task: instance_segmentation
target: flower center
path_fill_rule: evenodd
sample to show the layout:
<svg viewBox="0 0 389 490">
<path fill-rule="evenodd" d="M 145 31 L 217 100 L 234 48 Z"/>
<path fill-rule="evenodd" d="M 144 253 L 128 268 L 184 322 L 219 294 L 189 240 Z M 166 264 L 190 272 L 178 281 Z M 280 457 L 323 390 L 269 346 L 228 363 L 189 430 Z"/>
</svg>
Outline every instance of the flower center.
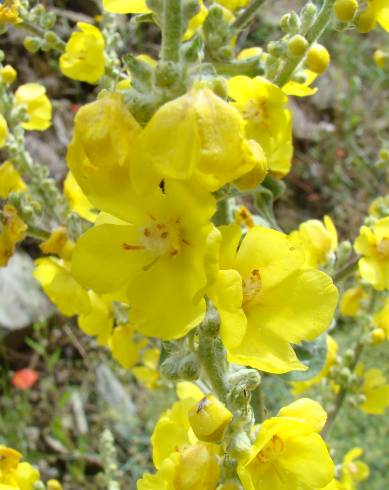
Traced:
<svg viewBox="0 0 389 490">
<path fill-rule="evenodd" d="M 242 283 L 243 287 L 243 303 L 242 305 L 244 309 L 249 306 L 249 304 L 253 302 L 260 292 L 262 285 L 261 277 L 260 273 L 258 269 L 254 269 L 247 278 L 243 279 Z"/>
<path fill-rule="evenodd" d="M 183 241 L 180 235 L 180 232 L 177 223 L 170 224 L 153 221 L 143 228 L 141 235 L 140 242 L 146 251 L 147 250 L 157 256 L 161 256 L 167 254 L 174 256 L 179 254 L 181 250 Z"/>
<path fill-rule="evenodd" d="M 389 240 L 388 238 L 384 238 L 378 243 L 376 248 L 377 250 L 378 255 L 383 259 L 388 259 L 389 257 Z"/>
<path fill-rule="evenodd" d="M 260 124 L 264 126 L 268 126 L 268 111 L 266 101 L 267 100 L 258 98 L 256 99 L 250 99 L 246 104 L 243 109 L 243 117 L 247 120 L 249 120 L 257 124 Z"/>
<path fill-rule="evenodd" d="M 268 463 L 276 459 L 281 455 L 284 450 L 284 443 L 282 439 L 276 434 L 272 438 L 262 450 L 256 456 L 258 460 L 262 463 Z"/>
</svg>

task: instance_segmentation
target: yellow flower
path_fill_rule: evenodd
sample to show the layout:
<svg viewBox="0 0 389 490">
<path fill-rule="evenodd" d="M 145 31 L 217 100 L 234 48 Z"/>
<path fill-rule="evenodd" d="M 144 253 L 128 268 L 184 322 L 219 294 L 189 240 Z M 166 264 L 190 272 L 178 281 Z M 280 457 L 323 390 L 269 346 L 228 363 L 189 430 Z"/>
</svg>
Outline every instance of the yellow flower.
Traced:
<svg viewBox="0 0 389 490">
<path fill-rule="evenodd" d="M 150 9 L 147 7 L 146 0 L 103 0 L 103 6 L 106 11 L 114 13 L 123 14 L 131 13 L 134 14 L 141 14 L 150 12 Z"/>
<path fill-rule="evenodd" d="M 209 394 L 202 399 L 191 408 L 189 412 L 189 419 L 190 425 L 196 436 L 200 440 L 206 442 L 217 442 L 222 440 L 225 432 L 233 416 L 233 415 L 216 397 L 211 394 Z"/>
<path fill-rule="evenodd" d="M 21 462 L 22 455 L 18 452 L 10 448 L 0 445 L 0 490 L 33 490 L 35 483 L 39 480 L 40 476 L 39 471 L 29 464 L 25 462 Z"/>
<path fill-rule="evenodd" d="M 8 137 L 8 127 L 7 122 L 6 120 L 2 114 L 0 114 L 0 148 L 3 148 L 5 145 L 6 141 Z"/>
<path fill-rule="evenodd" d="M 144 474 L 141 480 L 137 481 L 137 490 L 215 490 L 220 473 L 220 468 L 218 458 L 212 445 L 199 444 L 186 448 L 181 452 L 176 452 L 172 454 L 168 458 L 164 460 L 160 468 L 156 474 Z"/>
<path fill-rule="evenodd" d="M 287 97 L 281 89 L 262 77 L 251 78 L 244 76 L 235 76 L 228 81 L 228 89 L 230 97 L 236 101 L 232 104 L 239 109 L 247 123 L 246 130 L 248 137 L 258 142 L 264 151 L 267 158 L 270 172 L 277 177 L 282 177 L 290 171 L 293 150 L 292 143 L 292 136 L 291 113 L 286 107 Z"/>
<path fill-rule="evenodd" d="M 375 314 L 373 319 L 374 323 L 375 326 L 383 330 L 387 339 L 389 339 L 389 300 L 386 300 L 384 307 Z"/>
<path fill-rule="evenodd" d="M 262 168 L 261 181 L 265 177 L 266 169 L 256 149 L 257 143 L 246 140 L 244 122 L 238 110 L 216 95 L 208 88 L 200 86 L 195 87 L 187 94 L 163 105 L 154 115 L 140 135 L 137 143 L 137 158 L 139 162 L 135 168 L 134 181 L 144 189 L 150 185 L 150 169 L 146 174 L 145 167 L 149 166 L 156 174 L 156 179 L 167 178 L 196 181 L 210 191 L 214 191 L 246 174 L 260 164 Z"/>
<path fill-rule="evenodd" d="M 10 161 L 5 161 L 0 167 L 0 199 L 6 199 L 11 192 L 17 192 L 26 190 L 27 186 L 22 179 L 19 173 Z"/>
<path fill-rule="evenodd" d="M 341 468 L 341 481 L 343 490 L 357 490 L 357 487 L 360 482 L 365 480 L 369 477 L 370 471 L 368 465 L 361 461 L 357 460 L 363 453 L 362 448 L 354 448 L 349 451 L 345 454 Z"/>
<path fill-rule="evenodd" d="M 293 80 L 288 81 L 282 88 L 283 92 L 287 95 L 294 96 L 303 97 L 312 95 L 318 91 L 317 87 L 314 88 L 310 86 L 317 78 L 318 74 L 310 70 L 306 69 L 302 71 L 305 77 L 305 81 L 301 83 Z"/>
<path fill-rule="evenodd" d="M 20 22 L 19 12 L 20 2 L 17 0 L 4 0 L 0 5 L 0 23 L 5 23 L 15 24 Z"/>
<path fill-rule="evenodd" d="M 267 419 L 260 427 L 249 457 L 238 462 L 238 473 L 245 490 L 255 490 L 259 488 L 263 490 L 285 490 L 301 488 L 321 488 L 329 483 L 334 478 L 334 465 L 330 457 L 325 443 L 319 434 L 326 420 L 326 414 L 318 403 L 309 399 L 301 399 L 281 409 L 278 416 Z"/>
<path fill-rule="evenodd" d="M 46 95 L 46 90 L 44 86 L 38 83 L 28 83 L 20 86 L 15 93 L 16 104 L 25 106 L 27 112 L 28 120 L 20 125 L 27 130 L 34 130 L 43 131 L 47 129 L 51 126 L 52 108 L 51 102 Z"/>
<path fill-rule="evenodd" d="M 90 202 L 98 209 L 102 209 L 121 218 L 126 218 L 130 204 L 133 191 L 130 183 L 129 164 L 132 153 L 135 136 L 140 132 L 140 127 L 124 104 L 122 96 L 118 94 L 109 93 L 96 101 L 82 107 L 76 114 L 73 139 L 68 148 L 67 163 L 75 179 Z"/>
<path fill-rule="evenodd" d="M 187 29 L 184 35 L 183 40 L 187 40 L 191 38 L 196 32 L 199 28 L 201 28 L 207 16 L 208 12 L 208 11 L 204 4 L 202 0 L 199 0 L 199 11 L 196 15 L 191 18 L 188 24 Z"/>
<path fill-rule="evenodd" d="M 48 258 L 43 258 L 35 260 L 35 265 L 34 276 L 38 281 L 50 299 L 65 316 L 71 316 L 82 313 L 88 314 L 91 307 L 88 292 L 83 288 L 77 282 L 71 275 L 67 265 L 62 261 L 52 257 Z"/>
<path fill-rule="evenodd" d="M 153 462 L 156 468 L 159 468 L 164 460 L 169 457 L 172 453 L 185 447 L 196 444 L 198 441 L 190 425 L 189 418 L 189 410 L 204 397 L 200 390 L 192 389 L 186 392 L 186 397 L 174 403 L 171 408 L 164 412 L 160 417 L 154 429 L 151 439 L 153 451 Z"/>
<path fill-rule="evenodd" d="M 338 350 L 338 345 L 336 341 L 329 335 L 327 335 L 326 340 L 327 348 L 327 352 L 325 364 L 321 370 L 317 375 L 310 379 L 305 381 L 297 381 L 291 383 L 292 391 L 293 395 L 298 395 L 305 392 L 313 386 L 319 383 L 328 376 L 329 371 L 332 366 L 336 363 L 336 358 Z"/>
<path fill-rule="evenodd" d="M 386 378 L 380 369 L 374 368 L 368 369 L 365 373 L 363 364 L 361 364 L 356 368 L 356 373 L 363 377 L 363 382 L 358 392 L 366 398 L 359 406 L 361 410 L 368 414 L 384 414 L 389 405 L 389 384 L 386 384 Z"/>
<path fill-rule="evenodd" d="M 210 264 L 215 263 L 217 251 L 215 245 L 219 239 L 219 234 L 209 220 L 214 213 L 215 205 L 213 197 L 205 191 L 193 186 L 189 188 L 176 181 L 165 181 L 163 185 L 157 187 L 141 198 L 133 195 L 138 201 L 137 206 L 127 212 L 126 221 L 98 224 L 86 232 L 77 242 L 72 258 L 72 271 L 76 279 L 86 288 L 92 289 L 98 293 L 113 293 L 125 288 L 131 308 L 131 320 L 136 323 L 138 331 L 145 335 L 166 339 L 180 338 L 197 325 L 203 319 L 205 312 L 204 292 L 209 280 L 208 271 Z M 129 198 L 122 202 L 122 216 L 126 214 Z"/>
<path fill-rule="evenodd" d="M 160 349 L 147 349 L 142 354 L 142 365 L 137 366 L 133 367 L 131 371 L 139 383 L 151 390 L 155 389 L 157 387 L 160 377 L 160 373 L 158 367 L 160 356 Z"/>
<path fill-rule="evenodd" d="M 73 211 L 86 220 L 91 222 L 95 222 L 98 212 L 94 206 L 90 202 L 83 192 L 81 188 L 78 184 L 72 173 L 69 171 L 64 182 L 64 194 L 69 203 L 69 204 Z"/>
<path fill-rule="evenodd" d="M 61 226 L 52 231 L 52 232 L 47 240 L 41 243 L 39 247 L 44 254 L 55 254 L 65 260 L 70 260 L 74 246 L 74 242 L 70 240 L 68 235 L 68 231 L 65 227 Z"/>
<path fill-rule="evenodd" d="M 65 53 L 60 58 L 60 69 L 64 75 L 72 79 L 87 82 L 91 84 L 97 83 L 104 73 L 105 67 L 104 49 L 105 45 L 103 36 L 99 29 L 90 24 L 78 21 L 77 26 L 81 32 L 73 32 L 70 38 L 66 45 Z"/>
<path fill-rule="evenodd" d="M 378 220 L 371 228 L 362 225 L 359 235 L 354 243 L 354 247 L 357 253 L 361 254 L 361 258 L 358 263 L 361 276 L 377 290 L 389 289 L 389 217 Z"/>
<path fill-rule="evenodd" d="M 368 0 L 368 4 L 366 9 L 362 12 L 358 20 L 357 25 L 358 29 L 361 33 L 365 33 L 369 32 L 374 29 L 377 23 L 385 30 L 389 33 L 389 5 L 388 0 Z"/>
<path fill-rule="evenodd" d="M 248 4 L 250 0 L 218 0 L 218 3 L 226 8 L 231 11 L 235 11 L 236 10 L 244 7 Z"/>
<path fill-rule="evenodd" d="M 318 270 L 304 268 L 304 250 L 290 237 L 277 231 L 257 226 L 250 229 L 240 245 L 241 232 L 239 227 L 234 224 L 221 228 L 223 239 L 220 262 L 221 269 L 215 285 L 210 288 L 209 294 L 219 311 L 221 319 L 221 335 L 228 352 L 228 357 L 231 362 L 243 365 L 248 365 L 267 372 L 282 373 L 294 370 L 306 370 L 305 366 L 299 362 L 290 344 L 306 340 L 312 340 L 325 331 L 331 321 L 337 301 L 337 290 L 329 276 Z"/>
<path fill-rule="evenodd" d="M 330 217 L 325 215 L 323 222 L 319 220 L 309 220 L 299 225 L 299 229 L 291 234 L 294 238 L 300 240 L 305 251 L 305 267 L 317 267 L 325 264 L 329 255 L 335 251 L 338 245 L 337 232 L 335 227 Z"/>
<path fill-rule="evenodd" d="M 109 341 L 109 346 L 111 350 L 113 358 L 125 369 L 129 369 L 139 362 L 141 358 L 141 351 L 147 344 L 147 339 L 136 339 L 134 328 L 131 324 L 116 326 Z"/>
<path fill-rule="evenodd" d="M 366 297 L 366 293 L 364 291 L 361 287 L 358 286 L 353 288 L 348 289 L 344 292 L 341 300 L 340 309 L 342 316 L 348 316 L 353 317 L 357 315 L 361 306 L 362 300 Z"/>
<path fill-rule="evenodd" d="M 78 315 L 78 325 L 87 335 L 96 336 L 98 345 L 108 345 L 111 340 L 111 336 L 114 322 L 112 307 L 112 298 L 98 295 L 92 291 L 88 291 L 89 302 L 90 306 L 88 310 L 85 310 Z"/>
<path fill-rule="evenodd" d="M 0 267 L 3 267 L 7 265 L 9 260 L 14 252 L 16 244 L 24 238 L 27 227 L 25 223 L 20 219 L 15 208 L 11 204 L 6 204 L 2 211 L 2 217 L 0 214 Z"/>
</svg>

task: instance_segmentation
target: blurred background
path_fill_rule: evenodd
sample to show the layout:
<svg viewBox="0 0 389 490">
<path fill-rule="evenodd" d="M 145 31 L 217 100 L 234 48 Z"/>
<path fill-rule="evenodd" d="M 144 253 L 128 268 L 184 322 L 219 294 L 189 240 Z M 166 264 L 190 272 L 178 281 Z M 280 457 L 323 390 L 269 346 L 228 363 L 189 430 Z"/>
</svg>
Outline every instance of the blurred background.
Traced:
<svg viewBox="0 0 389 490">
<path fill-rule="evenodd" d="M 0 443 L 17 448 L 31 462 L 39 466 L 44 477 L 63 480 L 65 490 L 100 488 L 98 475 L 102 468 L 99 452 L 99 439 L 105 427 L 112 431 L 118 451 L 123 488 L 134 488 L 134 481 L 146 470 L 151 470 L 149 438 L 159 413 L 169 406 L 175 395 L 164 385 L 158 386 L 151 362 L 147 378 L 154 387 L 150 392 L 129 372 L 119 367 L 104 350 L 98 347 L 93 339 L 84 335 L 72 320 L 59 315 L 45 298 L 32 278 L 33 260 L 39 253 L 36 242 L 27 240 L 7 268 L 0 270 Z M 310 98 L 291 98 L 290 104 L 294 114 L 295 155 L 293 169 L 285 180 L 287 190 L 276 203 L 277 218 L 285 233 L 293 230 L 301 221 L 329 214 L 335 222 L 341 239 L 355 239 L 372 198 L 388 193 L 385 170 L 375 167 L 379 150 L 389 139 L 389 70 L 377 67 L 373 58 L 375 50 L 388 48 L 388 36 L 382 31 L 375 30 L 366 37 L 352 31 L 327 33 L 322 42 L 331 53 L 331 67 L 317 82 L 318 92 Z M 55 108 L 52 128 L 44 133 L 30 132 L 27 137 L 29 150 L 36 160 L 45 163 L 60 187 L 67 172 L 65 160 L 66 147 L 71 136 L 73 116 L 79 107 L 95 97 L 94 86 L 69 80 L 57 71 L 57 60 L 43 53 L 35 54 L 27 53 L 23 46 L 24 33 L 10 27 L 8 34 L 0 35 L 0 47 L 6 54 L 6 61 L 18 70 L 18 83 L 38 81 L 44 84 Z M 336 459 L 340 461 L 347 450 L 359 445 L 367 451 L 363 459 L 371 466 L 371 476 L 360 488 L 372 490 L 383 490 L 389 487 L 389 416 L 368 416 L 359 411 L 343 411 L 332 430 L 331 440 Z M 305 2 L 280 0 L 266 2 L 248 34 L 239 39 L 238 47 L 263 46 L 283 35 L 277 26 L 280 16 Z M 153 26 L 131 22 L 129 17 L 121 16 L 119 20 L 123 38 L 122 52 L 146 53 L 156 58 L 160 32 Z M 41 2 L 58 13 L 61 38 L 67 40 L 75 21 L 93 22 L 100 13 L 97 2 L 90 0 Z M 265 395 L 268 412 L 273 413 L 292 398 L 282 377 L 265 377 Z M 351 319 L 340 324 L 336 338 L 339 343 L 349 345 L 354 334 Z M 383 347 L 377 346 L 368 362 L 381 367 L 389 377 L 389 364 Z M 312 396 L 324 403 L 326 395 L 315 387 Z M 19 374 L 25 368 L 31 369 L 30 374 Z"/>
</svg>

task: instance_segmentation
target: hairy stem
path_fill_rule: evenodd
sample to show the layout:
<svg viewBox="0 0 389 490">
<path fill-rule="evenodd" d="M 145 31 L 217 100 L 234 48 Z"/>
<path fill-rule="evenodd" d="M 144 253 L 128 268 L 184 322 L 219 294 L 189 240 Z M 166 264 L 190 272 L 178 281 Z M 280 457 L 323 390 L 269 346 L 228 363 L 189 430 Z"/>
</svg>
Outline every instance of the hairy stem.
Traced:
<svg viewBox="0 0 389 490">
<path fill-rule="evenodd" d="M 235 30 L 241 30 L 245 28 L 253 19 L 256 15 L 259 8 L 264 2 L 264 0 L 253 0 L 250 4 L 235 20 L 232 24 L 232 28 Z"/>
<path fill-rule="evenodd" d="M 205 319 L 199 328 L 199 343 L 198 352 L 201 363 L 214 392 L 215 392 L 219 399 L 225 402 L 228 390 L 226 378 L 226 362 L 224 349 L 217 335 L 220 325 L 220 319 L 217 310 L 213 308 L 209 308 Z"/>
<path fill-rule="evenodd" d="M 334 283 L 335 282 L 339 282 L 344 280 L 355 272 L 357 268 L 359 259 L 361 257 L 357 256 L 356 256 L 347 264 L 342 268 L 335 272 L 333 276 Z"/>
<path fill-rule="evenodd" d="M 162 27 L 162 31 L 161 60 L 166 61 L 179 62 L 179 51 L 181 42 L 183 18 L 182 13 L 182 0 L 163 0 Z"/>
<path fill-rule="evenodd" d="M 253 410 L 255 418 L 256 423 L 261 423 L 265 420 L 266 416 L 265 406 L 263 392 L 262 387 L 262 383 L 257 386 L 257 387 L 252 393 L 251 403 Z"/>
<path fill-rule="evenodd" d="M 305 36 L 310 46 L 316 42 L 326 29 L 332 17 L 334 0 L 324 0 L 322 7 L 315 21 L 307 32 Z M 285 62 L 278 74 L 274 77 L 273 82 L 280 87 L 281 87 L 291 79 L 295 71 L 298 67 L 305 57 L 305 54 L 300 57 L 293 58 Z"/>
</svg>

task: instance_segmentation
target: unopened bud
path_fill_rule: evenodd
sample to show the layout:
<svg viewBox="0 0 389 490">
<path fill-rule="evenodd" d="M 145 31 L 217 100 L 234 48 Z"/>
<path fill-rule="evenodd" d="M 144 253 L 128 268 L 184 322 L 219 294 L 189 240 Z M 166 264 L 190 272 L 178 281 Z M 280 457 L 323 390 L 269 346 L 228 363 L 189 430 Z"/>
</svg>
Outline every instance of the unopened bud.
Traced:
<svg viewBox="0 0 389 490">
<path fill-rule="evenodd" d="M 357 0 L 336 0 L 333 7 L 336 16 L 339 21 L 344 22 L 351 22 L 356 14 L 358 8 L 358 4 Z"/>
<path fill-rule="evenodd" d="M 320 75 L 326 70 L 328 66 L 330 61 L 330 57 L 329 53 L 325 47 L 321 45 L 316 43 L 317 44 L 312 45 L 308 51 L 306 60 L 305 65 L 308 69 Z"/>
<path fill-rule="evenodd" d="M 376 25 L 376 18 L 375 13 L 373 8 L 366 8 L 360 15 L 356 23 L 357 28 L 360 33 L 367 33 L 374 29 Z"/>
<path fill-rule="evenodd" d="M 40 38 L 30 37 L 26 37 L 24 40 L 24 46 L 26 50 L 32 53 L 36 53 L 41 47 L 42 45 L 42 41 Z"/>
<path fill-rule="evenodd" d="M 288 24 L 288 29 L 291 34 L 297 33 L 300 30 L 301 26 L 301 22 L 299 17 L 297 13 L 293 11 L 293 12 L 290 13 Z"/>
<path fill-rule="evenodd" d="M 299 57 L 303 55 L 306 51 L 308 47 L 308 42 L 304 37 L 299 34 L 295 34 L 288 42 L 288 54 L 293 57 Z"/>
<path fill-rule="evenodd" d="M 189 421 L 192 429 L 199 440 L 207 442 L 217 442 L 222 440 L 227 427 L 232 419 L 233 415 L 214 395 L 207 395 L 189 411 Z"/>
<path fill-rule="evenodd" d="M 6 65 L 1 69 L 0 74 L 1 82 L 5 84 L 10 84 L 14 82 L 17 76 L 17 73 L 15 69 L 10 65 Z"/>
<path fill-rule="evenodd" d="M 305 30 L 310 27 L 313 22 L 315 19 L 317 11 L 317 9 L 316 5 L 311 2 L 309 2 L 302 8 L 300 16 L 303 29 Z"/>
</svg>

